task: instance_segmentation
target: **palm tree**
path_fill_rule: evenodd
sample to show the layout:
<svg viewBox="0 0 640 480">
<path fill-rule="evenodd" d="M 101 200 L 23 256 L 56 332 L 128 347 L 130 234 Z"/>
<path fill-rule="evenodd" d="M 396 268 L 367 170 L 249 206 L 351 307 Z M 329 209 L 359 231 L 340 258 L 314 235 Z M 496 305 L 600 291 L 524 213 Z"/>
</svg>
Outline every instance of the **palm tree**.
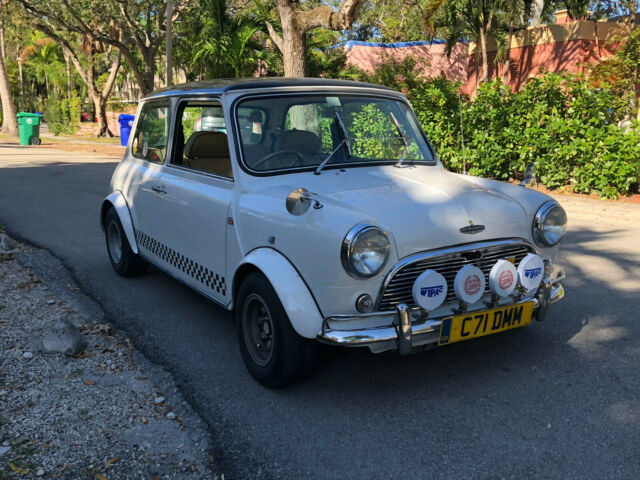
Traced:
<svg viewBox="0 0 640 480">
<path fill-rule="evenodd" d="M 474 40 L 476 44 L 480 46 L 480 50 L 482 57 L 482 80 L 487 81 L 489 76 L 488 69 L 487 37 L 491 35 L 495 20 L 495 15 L 501 5 L 501 0 L 429 0 L 424 8 L 424 20 L 428 33 L 430 29 L 432 34 L 439 33 L 445 40 L 447 47 L 447 54 L 450 54 L 455 44 L 462 40 Z M 478 49 L 476 49 L 476 59 L 478 59 Z M 476 70 L 476 83 L 479 77 Z"/>
<path fill-rule="evenodd" d="M 191 63 L 196 70 L 204 71 L 207 77 L 219 78 L 233 76 L 237 77 L 251 75 L 258 67 L 258 62 L 262 55 L 263 46 L 258 40 L 256 35 L 261 29 L 260 24 L 248 18 L 234 15 L 228 0 L 200 0 L 201 7 L 199 17 L 193 20 L 194 24 L 192 28 L 198 28 L 200 32 L 199 36 L 200 40 L 193 45 Z"/>
<path fill-rule="evenodd" d="M 50 38 L 43 36 L 37 31 L 32 38 L 31 43 L 22 49 L 18 61 L 21 67 L 27 60 L 34 68 L 39 82 L 44 82 L 46 90 L 47 97 L 51 96 L 51 84 L 58 86 L 64 77 L 65 66 L 61 60 L 62 54 L 60 47 Z"/>
</svg>

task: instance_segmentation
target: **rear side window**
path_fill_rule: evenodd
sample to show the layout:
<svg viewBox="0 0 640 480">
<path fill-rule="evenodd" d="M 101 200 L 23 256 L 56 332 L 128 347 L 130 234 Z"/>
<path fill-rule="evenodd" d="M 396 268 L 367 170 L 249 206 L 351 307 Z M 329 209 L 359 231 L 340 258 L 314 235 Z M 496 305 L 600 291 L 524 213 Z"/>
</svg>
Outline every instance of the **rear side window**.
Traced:
<svg viewBox="0 0 640 480">
<path fill-rule="evenodd" d="M 152 162 L 159 163 L 163 163 L 166 156 L 170 117 L 170 107 L 168 102 L 151 102 L 144 105 L 141 111 L 132 145 L 132 152 L 133 156 Z"/>
<path fill-rule="evenodd" d="M 193 170 L 227 178 L 233 178 L 231 162 L 227 137 L 227 127 L 221 104 L 217 101 L 195 101 L 193 102 L 184 102 L 180 104 L 176 121 L 176 135 L 173 143 L 176 150 L 172 153 L 172 164 Z"/>
</svg>

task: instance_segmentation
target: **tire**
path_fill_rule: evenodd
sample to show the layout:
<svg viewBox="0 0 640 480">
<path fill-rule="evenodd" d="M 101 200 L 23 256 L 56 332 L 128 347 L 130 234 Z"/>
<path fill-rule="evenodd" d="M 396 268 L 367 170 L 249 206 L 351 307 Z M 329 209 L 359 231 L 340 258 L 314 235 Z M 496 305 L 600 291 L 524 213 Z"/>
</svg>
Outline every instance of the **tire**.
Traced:
<svg viewBox="0 0 640 480">
<path fill-rule="evenodd" d="M 302 381 L 313 373 L 318 358 L 319 346 L 316 341 L 303 338 L 295 332 L 275 291 L 265 276 L 253 271 L 244 280 L 239 289 L 235 311 L 236 323 L 236 330 L 243 359 L 248 370 L 257 381 L 266 387 L 275 388 L 283 387 Z"/>
<path fill-rule="evenodd" d="M 41 139 L 38 137 L 31 139 L 31 144 L 34 145 L 41 145 Z"/>
<path fill-rule="evenodd" d="M 131 277 L 142 273 L 146 271 L 148 267 L 148 263 L 132 251 L 117 213 L 114 208 L 110 208 L 106 214 L 104 226 L 107 251 L 112 265 L 117 274 L 123 277 Z"/>
</svg>

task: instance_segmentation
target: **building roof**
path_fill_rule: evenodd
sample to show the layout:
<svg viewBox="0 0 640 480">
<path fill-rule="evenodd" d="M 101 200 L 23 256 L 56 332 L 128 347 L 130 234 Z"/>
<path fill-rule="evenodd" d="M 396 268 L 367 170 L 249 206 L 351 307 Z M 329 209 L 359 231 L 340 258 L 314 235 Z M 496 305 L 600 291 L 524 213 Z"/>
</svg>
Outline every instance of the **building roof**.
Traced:
<svg viewBox="0 0 640 480">
<path fill-rule="evenodd" d="M 316 89 L 326 87 L 371 88 L 397 93 L 397 91 L 384 86 L 348 80 L 340 80 L 317 78 L 295 78 L 273 77 L 254 77 L 250 78 L 206 80 L 175 85 L 158 90 L 151 94 L 146 98 L 191 94 L 221 93 L 239 90 L 264 89 L 271 89 L 287 87 L 308 87 Z"/>
</svg>

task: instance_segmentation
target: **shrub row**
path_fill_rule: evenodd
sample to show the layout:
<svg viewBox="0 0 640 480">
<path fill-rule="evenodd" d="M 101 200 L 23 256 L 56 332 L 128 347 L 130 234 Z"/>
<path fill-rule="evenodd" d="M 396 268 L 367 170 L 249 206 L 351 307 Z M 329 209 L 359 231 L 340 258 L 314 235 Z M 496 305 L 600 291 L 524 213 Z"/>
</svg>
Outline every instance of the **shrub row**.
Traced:
<svg viewBox="0 0 640 480">
<path fill-rule="evenodd" d="M 79 125 L 81 110 L 81 99 L 78 97 L 73 97 L 69 99 L 61 99 L 51 96 L 48 99 L 44 113 L 44 118 L 50 130 L 54 135 L 69 134 L 75 134 Z"/>
<path fill-rule="evenodd" d="M 444 165 L 451 170 L 461 172 L 465 158 L 468 173 L 502 180 L 521 179 L 527 164 L 533 163 L 538 181 L 551 189 L 568 186 L 575 192 L 597 192 L 599 196 L 611 198 L 626 194 L 637 187 L 640 167 L 640 127 L 634 120 L 627 129 L 617 126 L 625 109 L 620 107 L 612 91 L 606 88 L 593 88 L 583 77 L 550 73 L 532 80 L 523 90 L 514 93 L 497 81 L 481 84 L 473 101 L 460 93 L 459 85 L 442 77 L 422 81 L 408 92 L 417 115 Z M 465 147 L 463 155 L 461 128 L 462 123 Z"/>
</svg>

